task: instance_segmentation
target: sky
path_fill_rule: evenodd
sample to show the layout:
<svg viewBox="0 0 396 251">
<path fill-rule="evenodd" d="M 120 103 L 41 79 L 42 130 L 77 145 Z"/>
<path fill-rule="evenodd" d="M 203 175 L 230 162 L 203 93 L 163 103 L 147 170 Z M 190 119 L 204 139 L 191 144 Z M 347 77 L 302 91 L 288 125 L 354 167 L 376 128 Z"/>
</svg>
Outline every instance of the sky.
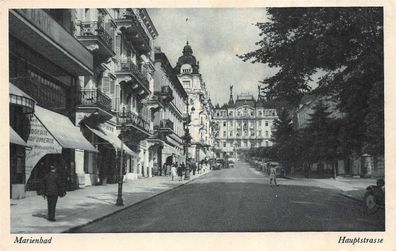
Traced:
<svg viewBox="0 0 396 251">
<path fill-rule="evenodd" d="M 259 34 L 260 30 L 254 24 L 258 22 L 262 22 L 266 20 L 266 12 L 264 8 L 238 9 L 177 9 L 148 9 L 151 18 L 159 34 L 155 42 L 155 46 L 160 46 L 162 51 L 166 54 L 172 66 L 175 66 L 178 58 L 182 55 L 183 48 L 188 41 L 193 50 L 193 54 L 200 63 L 200 72 L 209 92 L 213 104 L 222 104 L 229 101 L 229 86 L 233 85 L 234 100 L 237 94 L 249 92 L 257 98 L 257 86 L 259 82 L 266 78 L 275 74 L 276 70 L 268 68 L 263 64 L 253 64 L 248 62 L 244 62 L 235 55 L 238 54 L 243 54 L 252 50 L 257 49 L 256 42 L 260 40 Z"/>
</svg>

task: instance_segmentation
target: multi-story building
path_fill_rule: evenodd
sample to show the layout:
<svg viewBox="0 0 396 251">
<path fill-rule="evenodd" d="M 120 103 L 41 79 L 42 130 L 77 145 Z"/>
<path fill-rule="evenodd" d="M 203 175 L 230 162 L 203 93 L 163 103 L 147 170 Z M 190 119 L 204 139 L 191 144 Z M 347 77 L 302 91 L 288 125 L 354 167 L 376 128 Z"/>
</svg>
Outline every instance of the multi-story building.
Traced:
<svg viewBox="0 0 396 251">
<path fill-rule="evenodd" d="M 12 197 L 24 197 L 27 191 L 37 189 L 38 183 L 50 165 L 55 165 L 63 169 L 63 175 L 68 176 L 69 188 L 116 181 L 121 164 L 120 159 L 122 148 L 126 178 L 134 179 L 140 176 L 150 177 L 155 153 L 147 140 L 153 133 L 153 116 L 156 109 L 146 103 L 154 98 L 154 64 L 153 41 L 158 34 L 146 10 L 139 9 L 25 9 L 10 11 L 10 133 L 11 137 L 10 146 Z"/>
<path fill-rule="evenodd" d="M 146 140 L 153 133 L 152 110 L 145 102 L 152 99 L 154 87 L 154 64 L 153 41 L 158 34 L 146 10 L 142 9 L 77 9 L 76 14 L 76 37 L 94 54 L 95 75 L 80 77 L 80 101 L 77 111 L 77 123 L 82 127 L 85 135 L 91 142 L 97 146 L 99 153 L 76 152 L 76 168 L 79 175 L 80 184 L 89 185 L 95 183 L 115 182 L 119 172 L 121 149 L 122 144 L 126 179 L 135 179 L 139 176 L 150 177 L 154 154 Z"/>
<path fill-rule="evenodd" d="M 162 174 L 161 169 L 164 163 L 170 164 L 176 161 L 181 162 L 185 160 L 184 155 L 184 146 L 183 137 L 185 132 L 184 129 L 185 116 L 188 96 L 176 75 L 166 55 L 165 55 L 158 46 L 156 49 L 155 56 L 154 93 L 157 100 L 159 112 L 155 113 L 154 120 L 154 136 L 148 139 L 152 143 L 152 147 L 156 147 L 157 155 L 154 165 L 154 172 L 157 174 Z M 154 99 L 150 102 L 153 103 Z"/>
<path fill-rule="evenodd" d="M 234 103 L 231 86 L 230 91 L 230 98 L 228 103 L 221 106 L 217 105 L 214 110 L 214 119 L 217 123 L 217 128 L 218 130 L 215 145 L 217 157 L 238 157 L 238 152 L 256 147 L 268 147 L 272 145 L 271 139 L 274 121 L 277 117 L 277 109 L 273 102 L 266 101 L 262 98 L 256 101 L 252 95 L 248 94 L 242 94 L 238 95 Z"/>
<path fill-rule="evenodd" d="M 9 59 L 10 115 L 10 174 L 11 198 L 19 198 L 33 194 L 38 187 L 39 181 L 48 171 L 50 164 L 58 167 L 63 175 L 73 179 L 70 163 L 74 161 L 75 148 L 79 151 L 96 152 L 96 148 L 84 138 L 78 127 L 74 126 L 76 119 L 75 108 L 78 103 L 78 96 L 79 76 L 94 76 L 94 55 L 74 37 L 73 11 L 62 9 L 11 9 L 9 13 Z"/>
<path fill-rule="evenodd" d="M 189 110 L 187 111 L 190 116 L 191 120 L 188 126 L 192 138 L 190 147 L 189 148 L 189 157 L 196 161 L 202 160 L 211 156 L 211 147 L 213 142 L 212 123 L 212 107 L 207 89 L 199 70 L 199 63 L 193 54 L 193 51 L 191 47 L 187 42 L 182 51 L 183 55 L 178 58 L 177 64 L 174 69 L 177 74 L 179 79 L 188 95 L 188 104 Z"/>
</svg>

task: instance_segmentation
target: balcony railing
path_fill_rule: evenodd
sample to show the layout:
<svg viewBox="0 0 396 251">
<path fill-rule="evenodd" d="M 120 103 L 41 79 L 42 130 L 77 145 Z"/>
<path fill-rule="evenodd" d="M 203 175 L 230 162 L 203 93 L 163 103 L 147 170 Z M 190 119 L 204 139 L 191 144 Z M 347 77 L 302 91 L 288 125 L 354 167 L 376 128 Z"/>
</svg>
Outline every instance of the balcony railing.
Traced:
<svg viewBox="0 0 396 251">
<path fill-rule="evenodd" d="M 174 123 L 170 120 L 168 119 L 164 119 L 160 121 L 160 128 L 164 128 L 174 130 Z"/>
<path fill-rule="evenodd" d="M 112 48 L 113 44 L 113 39 L 110 34 L 106 31 L 100 22 L 96 21 L 84 21 L 86 22 L 81 22 L 80 27 L 81 27 L 79 36 L 98 36 L 102 41 L 106 43 L 109 48 Z"/>
<path fill-rule="evenodd" d="M 119 124 L 122 124 L 126 126 L 131 125 L 141 129 L 149 133 L 151 133 L 150 123 L 140 116 L 135 114 L 135 113 L 128 111 L 126 112 L 118 112 L 118 119 L 117 119 Z"/>
<path fill-rule="evenodd" d="M 99 107 L 107 111 L 111 111 L 112 105 L 112 100 L 98 89 L 83 89 L 81 90 L 80 91 L 80 105 L 85 106 L 90 105 L 88 106 L 94 105 Z"/>
<path fill-rule="evenodd" d="M 119 71 L 122 72 L 130 72 L 136 77 L 139 82 L 147 88 L 149 88 L 149 83 L 146 76 L 143 75 L 143 74 L 138 68 L 131 60 L 128 60 L 124 62 L 121 61 Z"/>
<path fill-rule="evenodd" d="M 123 20 L 130 20 L 132 24 L 132 29 L 140 35 L 134 39 L 132 39 L 132 43 L 139 44 L 140 44 L 140 41 L 137 40 L 137 38 L 141 38 L 145 45 L 145 48 L 148 49 L 150 48 L 150 39 L 149 37 L 136 16 L 131 9 L 121 9 L 120 15 L 120 19 Z"/>
</svg>

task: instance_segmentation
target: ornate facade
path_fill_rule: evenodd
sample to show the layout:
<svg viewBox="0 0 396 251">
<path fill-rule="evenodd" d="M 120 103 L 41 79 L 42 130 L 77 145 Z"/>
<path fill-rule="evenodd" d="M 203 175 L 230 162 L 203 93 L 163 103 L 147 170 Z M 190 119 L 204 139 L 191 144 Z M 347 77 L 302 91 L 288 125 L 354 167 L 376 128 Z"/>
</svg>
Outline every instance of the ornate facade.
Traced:
<svg viewBox="0 0 396 251">
<path fill-rule="evenodd" d="M 189 148 L 189 156 L 196 161 L 199 161 L 203 159 L 212 157 L 212 147 L 214 139 L 214 136 L 212 128 L 213 116 L 213 109 L 205 83 L 203 81 L 199 68 L 199 61 L 196 60 L 191 47 L 187 42 L 183 49 L 183 55 L 179 57 L 177 64 L 174 70 L 178 75 L 178 77 L 188 95 L 188 113 L 190 116 L 191 120 L 188 126 L 192 138 L 190 147 Z"/>
<path fill-rule="evenodd" d="M 274 120 L 277 118 L 277 110 L 274 103 L 260 98 L 257 100 L 250 94 L 239 94 L 234 102 L 231 85 L 230 92 L 230 98 L 228 103 L 222 106 L 216 105 L 214 112 L 214 120 L 216 121 L 218 130 L 216 137 L 215 146 L 217 157 L 223 158 L 227 156 L 232 157 L 238 157 L 238 152 L 256 147 L 267 147 L 272 145 L 271 138 Z"/>
</svg>

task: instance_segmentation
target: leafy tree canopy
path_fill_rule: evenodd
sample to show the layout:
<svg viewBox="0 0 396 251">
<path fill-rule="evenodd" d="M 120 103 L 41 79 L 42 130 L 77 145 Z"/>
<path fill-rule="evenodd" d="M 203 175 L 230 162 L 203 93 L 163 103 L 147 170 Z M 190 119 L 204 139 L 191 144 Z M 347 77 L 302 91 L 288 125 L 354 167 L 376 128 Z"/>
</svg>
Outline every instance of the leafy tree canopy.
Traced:
<svg viewBox="0 0 396 251">
<path fill-rule="evenodd" d="M 366 73 L 370 72 L 371 77 L 378 80 L 383 79 L 383 8 L 321 8 L 314 7 L 310 8 L 268 8 L 269 21 L 256 24 L 260 30 L 261 40 L 255 44 L 259 46 L 258 49 L 239 56 L 242 60 L 266 64 L 271 67 L 280 67 L 279 72 L 273 76 L 264 80 L 268 97 L 272 98 L 283 97 L 294 103 L 298 102 L 302 95 L 310 90 L 308 83 L 311 79 L 312 75 L 320 69 L 326 72 L 319 84 L 323 89 L 329 85 L 333 87 L 337 83 L 343 82 L 352 76 L 364 79 Z"/>
</svg>

